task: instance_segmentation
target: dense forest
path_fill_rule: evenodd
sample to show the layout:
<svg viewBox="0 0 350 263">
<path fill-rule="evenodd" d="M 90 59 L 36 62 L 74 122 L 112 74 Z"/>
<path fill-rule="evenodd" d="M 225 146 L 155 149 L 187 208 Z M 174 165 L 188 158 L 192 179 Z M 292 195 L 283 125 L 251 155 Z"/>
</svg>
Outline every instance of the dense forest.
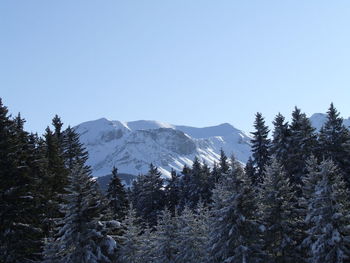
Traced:
<svg viewBox="0 0 350 263">
<path fill-rule="evenodd" d="M 102 193 L 96 181 L 91 175 L 90 167 L 86 165 L 88 154 L 73 128 L 62 129 L 63 123 L 57 115 L 53 118 L 51 127 L 47 128 L 42 136 L 26 132 L 24 128 L 25 120 L 20 116 L 12 117 L 0 99 L 0 262 L 9 263 L 41 262 L 46 263 L 206 263 L 335 263 L 350 262 L 350 133 L 335 107 L 331 104 L 327 113 L 327 121 L 318 132 L 314 129 L 306 115 L 295 107 L 289 124 L 280 113 L 275 117 L 271 134 L 261 113 L 256 114 L 251 142 L 252 156 L 245 166 L 221 151 L 220 161 L 211 168 L 196 157 L 191 167 L 184 166 L 182 172 L 172 171 L 170 178 L 164 178 L 156 167 L 151 163 L 147 173 L 137 177 L 130 188 L 125 188 L 118 176 L 117 168 L 111 167 L 112 176 L 106 193 Z"/>
</svg>

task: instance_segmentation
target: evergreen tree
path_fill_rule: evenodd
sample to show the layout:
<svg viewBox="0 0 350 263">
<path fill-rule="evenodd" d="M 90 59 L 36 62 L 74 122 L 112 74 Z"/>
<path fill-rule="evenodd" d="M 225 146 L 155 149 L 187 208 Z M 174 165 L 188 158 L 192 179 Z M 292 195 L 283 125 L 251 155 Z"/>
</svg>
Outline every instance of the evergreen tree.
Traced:
<svg viewBox="0 0 350 263">
<path fill-rule="evenodd" d="M 203 263 L 207 261 L 209 255 L 207 250 L 209 234 L 209 210 L 200 202 L 194 212 L 190 209 L 187 206 L 179 217 L 179 233 L 176 242 L 178 245 L 178 253 L 175 262 L 180 263 L 184 262 L 189 263 Z"/>
<path fill-rule="evenodd" d="M 0 261 L 6 263 L 25 263 L 40 260 L 41 242 L 42 235 L 40 205 L 41 199 L 37 192 L 38 188 L 38 181 L 40 174 L 40 170 L 37 166 L 36 145 L 30 138 L 29 134 L 23 130 L 23 126 L 24 120 L 19 116 L 12 120 L 8 114 L 8 110 L 2 103 L 0 98 L 0 227 Z M 20 237 L 20 242 L 17 241 Z"/>
<path fill-rule="evenodd" d="M 142 262 L 142 254 L 140 253 L 141 245 L 141 235 L 142 231 L 141 227 L 137 223 L 136 213 L 131 206 L 123 222 L 123 226 L 125 227 L 125 232 L 122 238 L 122 245 L 120 251 L 120 255 L 119 259 L 121 263 L 137 263 Z"/>
<path fill-rule="evenodd" d="M 250 180 L 254 180 L 255 179 L 256 171 L 254 165 L 254 163 L 251 157 L 250 156 L 246 164 L 245 169 L 244 169 L 246 174 Z"/>
<path fill-rule="evenodd" d="M 261 188 L 261 203 L 260 208 L 262 221 L 265 228 L 264 235 L 264 245 L 266 254 L 269 256 L 269 262 L 282 263 L 287 263 L 302 262 L 302 258 L 297 251 L 298 231 L 297 229 L 299 217 L 296 207 L 295 199 L 295 195 L 292 190 L 288 179 L 285 174 L 280 165 L 275 159 L 267 169 L 265 178 Z"/>
<path fill-rule="evenodd" d="M 221 175 L 219 176 L 227 176 L 227 175 L 229 172 L 230 167 L 229 166 L 228 159 L 224 151 L 221 148 L 220 152 L 220 156 L 219 167 Z M 218 179 L 217 182 L 219 181 Z"/>
<path fill-rule="evenodd" d="M 192 168 L 187 171 L 182 178 L 181 183 L 181 192 L 182 190 L 180 203 L 182 210 L 185 206 L 189 206 L 193 210 L 196 206 L 200 199 L 206 204 L 210 204 L 211 194 L 211 190 L 213 186 L 210 169 L 206 164 L 202 165 L 196 156 L 193 162 Z"/>
<path fill-rule="evenodd" d="M 157 168 L 152 164 L 150 164 L 149 172 L 145 175 L 140 175 L 137 180 L 133 185 L 132 192 L 133 205 L 136 211 L 137 215 L 141 219 L 151 227 L 154 227 L 157 223 L 158 216 L 165 205 L 165 193 L 163 189 L 164 185 L 164 181 L 161 177 L 161 174 Z"/>
<path fill-rule="evenodd" d="M 263 258 L 261 248 L 261 241 L 259 237 L 259 225 L 256 218 L 257 204 L 256 195 L 249 179 L 245 174 L 241 166 L 237 162 L 233 162 L 231 172 L 227 177 L 222 179 L 213 192 L 213 206 L 211 211 L 210 236 L 209 240 L 210 246 L 210 262 L 219 262 L 236 263 L 247 262 L 252 263 L 259 262 L 263 262 Z"/>
<path fill-rule="evenodd" d="M 308 236 L 304 243 L 310 247 L 310 255 L 309 262 L 316 263 L 338 263 L 349 262 L 350 250 L 350 224 L 349 201 L 349 194 L 341 177 L 336 167 L 332 161 L 326 160 L 321 163 L 319 167 L 321 178 L 316 185 L 313 193 L 309 201 L 308 212 L 306 217 L 306 221 L 310 226 L 307 232 Z"/>
<path fill-rule="evenodd" d="M 118 176 L 118 173 L 117 168 L 113 167 L 112 172 L 112 176 L 108 186 L 107 193 L 107 197 L 108 203 L 114 218 L 118 219 L 119 220 L 123 220 L 125 215 L 128 209 L 129 205 L 127 197 L 127 194 L 122 183 Z"/>
<path fill-rule="evenodd" d="M 298 194 L 300 194 L 300 189 L 302 177 L 306 172 L 306 160 L 315 152 L 317 145 L 317 138 L 315 133 L 315 129 L 311 125 L 310 121 L 303 112 L 302 114 L 299 108 L 295 108 L 292 114 L 292 121 L 290 125 L 290 139 L 288 151 L 288 155 L 284 163 L 284 167 L 292 185 L 293 185 L 293 188 L 298 190 Z"/>
<path fill-rule="evenodd" d="M 74 263 L 79 262 L 94 263 L 108 263 L 113 262 L 116 253 L 117 245 L 115 241 L 112 237 L 108 235 L 109 230 L 106 223 L 101 221 L 104 214 L 104 207 L 102 195 L 99 193 L 97 183 L 92 178 L 85 167 L 80 164 L 76 164 L 69 176 L 69 184 L 67 188 L 67 192 L 64 196 L 66 203 L 61 207 L 65 217 L 58 223 L 60 227 L 56 236 L 50 245 L 50 249 L 46 249 L 45 262 Z"/>
<path fill-rule="evenodd" d="M 279 113 L 275 118 L 273 122 L 274 128 L 273 133 L 273 137 L 271 145 L 271 154 L 283 167 L 288 157 L 288 152 L 290 140 L 290 131 L 288 126 L 288 122 L 285 122 L 285 119 L 283 115 Z"/>
<path fill-rule="evenodd" d="M 162 213 L 160 219 L 158 223 L 154 237 L 155 246 L 154 255 L 155 257 L 153 261 L 155 263 L 174 263 L 179 249 L 177 242 L 176 242 L 178 234 L 179 229 L 178 228 L 178 223 L 177 216 L 172 217 L 171 212 L 166 208 Z"/>
<path fill-rule="evenodd" d="M 219 182 L 219 180 L 221 176 L 221 175 L 218 164 L 214 160 L 214 162 L 211 174 L 211 182 L 212 180 L 211 184 L 214 185 Z"/>
<path fill-rule="evenodd" d="M 180 199 L 180 176 L 175 172 L 177 171 L 173 170 L 171 172 L 171 177 L 167 180 L 167 184 L 165 189 L 166 193 L 166 197 L 167 203 L 166 205 L 172 214 L 174 216 L 175 212 L 179 205 Z"/>
<path fill-rule="evenodd" d="M 85 149 L 83 145 L 80 141 L 79 136 L 75 130 L 69 126 L 64 132 L 63 135 L 63 139 L 62 146 L 64 154 L 63 155 L 65 166 L 70 170 L 73 168 L 76 163 L 84 164 L 88 159 L 88 153 Z"/>
<path fill-rule="evenodd" d="M 256 169 L 256 173 L 255 177 L 252 181 L 253 184 L 256 185 L 262 182 L 266 166 L 270 163 L 270 140 L 268 137 L 269 130 L 265 123 L 264 119 L 261 113 L 257 112 L 256 117 L 254 124 L 255 131 L 251 133 L 253 137 L 251 141 L 252 145 L 252 155 L 254 163 Z"/>
<path fill-rule="evenodd" d="M 327 113 L 327 121 L 321 129 L 319 135 L 319 152 L 322 157 L 326 159 L 328 158 L 333 160 L 335 163 L 343 173 L 344 179 L 350 187 L 350 151 L 348 151 L 347 146 L 350 142 L 350 135 L 349 131 L 343 124 L 343 118 L 339 117 L 340 113 L 336 109 L 332 103 Z"/>
</svg>

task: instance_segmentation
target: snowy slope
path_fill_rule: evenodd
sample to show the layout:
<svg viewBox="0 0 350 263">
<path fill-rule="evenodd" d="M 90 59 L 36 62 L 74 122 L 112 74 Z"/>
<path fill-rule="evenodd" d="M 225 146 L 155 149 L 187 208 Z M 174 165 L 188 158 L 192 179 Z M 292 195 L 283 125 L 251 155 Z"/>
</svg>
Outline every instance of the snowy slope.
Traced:
<svg viewBox="0 0 350 263">
<path fill-rule="evenodd" d="M 123 173 L 136 174 L 147 172 L 148 167 L 151 162 L 158 166 L 165 176 L 169 176 L 172 168 L 180 171 L 185 164 L 190 165 L 196 155 L 204 162 L 213 165 L 214 161 L 218 161 L 220 149 L 222 148 L 228 155 L 234 154 L 237 159 L 242 162 L 246 162 L 250 155 L 250 137 L 243 132 L 226 123 L 221 125 L 203 128 L 198 128 L 186 126 L 179 126 L 161 122 L 144 120 L 129 122 L 111 121 L 104 118 L 83 123 L 75 127 L 81 138 L 81 142 L 85 144 L 89 153 L 89 157 L 88 164 L 92 166 L 94 176 L 102 176 L 110 173 L 111 169 L 114 165 Z"/>
<path fill-rule="evenodd" d="M 319 131 L 325 122 L 326 122 L 327 118 L 327 114 L 319 113 L 314 113 L 310 118 L 311 123 L 313 127 L 314 127 Z M 343 123 L 346 127 L 350 128 L 350 116 L 348 119 L 344 119 L 343 122 Z"/>
</svg>

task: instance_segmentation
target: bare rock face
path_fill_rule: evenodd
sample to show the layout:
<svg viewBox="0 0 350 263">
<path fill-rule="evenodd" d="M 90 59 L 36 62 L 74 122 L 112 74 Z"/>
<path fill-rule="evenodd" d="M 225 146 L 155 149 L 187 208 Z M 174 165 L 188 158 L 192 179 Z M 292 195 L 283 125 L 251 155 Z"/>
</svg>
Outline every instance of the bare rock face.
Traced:
<svg viewBox="0 0 350 263">
<path fill-rule="evenodd" d="M 203 128 L 198 128 L 186 126 L 177 126 L 166 123 L 154 121 L 138 121 L 130 122 L 110 121 L 103 118 L 97 120 L 83 123 L 75 127 L 76 131 L 80 134 L 80 140 L 86 147 L 89 153 L 89 158 L 88 163 L 92 168 L 93 176 L 101 176 L 109 174 L 113 166 L 117 166 L 121 173 L 133 174 L 136 175 L 147 172 L 149 164 L 152 163 L 159 167 L 164 176 L 169 176 L 171 169 L 181 171 L 184 165 L 192 165 L 192 161 L 196 155 L 201 160 L 209 165 L 213 165 L 214 161 L 218 162 L 220 151 L 222 149 L 229 155 L 234 154 L 237 159 L 242 162 L 246 162 L 250 155 L 250 137 L 243 132 L 226 123 L 221 125 Z"/>
</svg>

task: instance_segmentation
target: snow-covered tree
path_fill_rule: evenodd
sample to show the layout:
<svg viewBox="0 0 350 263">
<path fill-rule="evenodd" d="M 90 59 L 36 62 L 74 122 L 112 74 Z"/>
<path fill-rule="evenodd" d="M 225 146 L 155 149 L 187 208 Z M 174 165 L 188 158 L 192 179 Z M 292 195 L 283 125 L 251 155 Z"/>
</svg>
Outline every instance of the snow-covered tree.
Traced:
<svg viewBox="0 0 350 263">
<path fill-rule="evenodd" d="M 137 221 L 136 213 L 131 206 L 123 222 L 123 225 L 125 229 L 122 238 L 122 244 L 119 252 L 120 254 L 119 259 L 121 263 L 137 263 L 142 262 L 141 245 L 141 236 L 142 230 L 140 226 Z"/>
<path fill-rule="evenodd" d="M 317 183 L 309 200 L 308 209 L 305 221 L 310 226 L 307 232 L 307 236 L 303 243 L 309 247 L 309 263 L 342 263 L 349 262 L 350 258 L 350 218 L 349 193 L 342 178 L 341 177 L 337 168 L 331 160 L 324 160 L 319 167 L 319 174 L 321 178 Z"/>
<path fill-rule="evenodd" d="M 207 247 L 208 247 L 209 229 L 209 213 L 208 209 L 204 206 L 202 202 L 199 202 L 197 207 L 194 212 L 186 206 L 179 217 L 179 231 L 178 236 L 176 242 L 178 245 L 178 253 L 175 261 L 178 263 L 186 262 L 187 263 L 203 263 L 207 261 L 209 253 Z"/>
<path fill-rule="evenodd" d="M 350 134 L 349 130 L 345 127 L 343 123 L 343 119 L 339 116 L 340 114 L 336 109 L 332 103 L 327 113 L 327 121 L 321 129 L 319 135 L 319 153 L 320 157 L 332 159 L 337 166 L 343 174 L 345 180 L 350 187 L 350 152 L 347 147 L 350 142 Z"/>
<path fill-rule="evenodd" d="M 269 258 L 269 262 L 282 263 L 287 263 L 302 262 L 297 250 L 298 232 L 299 232 L 297 228 L 300 218 L 297 210 L 295 194 L 289 184 L 289 181 L 285 173 L 279 163 L 275 160 L 273 160 L 271 165 L 267 167 L 264 182 L 261 187 L 260 206 L 260 215 L 265 229 L 263 234 L 265 251 Z"/>
<path fill-rule="evenodd" d="M 154 257 L 153 263 L 174 263 L 179 249 L 177 242 L 179 228 L 177 215 L 172 216 L 170 211 L 166 208 L 162 213 L 154 234 L 153 240 L 154 244 L 154 249 L 153 253 Z"/>
<path fill-rule="evenodd" d="M 219 262 L 236 263 L 247 262 L 252 263 L 259 262 L 263 262 L 263 254 L 261 250 L 261 241 L 259 233 L 259 224 L 257 220 L 257 205 L 256 194 L 249 179 L 245 174 L 239 163 L 233 161 L 231 172 L 227 177 L 222 179 L 213 192 L 213 205 L 211 210 L 210 235 L 209 240 L 210 258 L 210 262 Z"/>
<path fill-rule="evenodd" d="M 2 103 L 0 98 L 0 262 L 9 263 L 18 263 L 35 261 L 40 259 L 42 232 L 41 222 L 43 219 L 41 205 L 42 199 L 39 193 L 39 180 L 42 175 L 40 165 L 40 161 L 36 153 L 36 141 L 31 139 L 28 133 L 24 131 L 23 127 L 24 121 L 19 115 L 14 120 L 9 116 L 7 108 Z"/>
<path fill-rule="evenodd" d="M 292 121 L 289 127 L 290 133 L 290 138 L 288 150 L 288 155 L 286 159 L 283 163 L 284 167 L 292 185 L 294 189 L 298 189 L 298 194 L 300 194 L 300 189 L 302 177 L 306 172 L 306 160 L 314 153 L 317 146 L 317 138 L 315 132 L 315 130 L 312 126 L 309 119 L 306 117 L 305 113 L 301 113 L 301 109 L 297 108 L 296 107 L 292 114 Z"/>
<path fill-rule="evenodd" d="M 62 263 L 108 263 L 113 262 L 116 253 L 117 245 L 114 239 L 108 235 L 109 230 L 106 222 L 102 221 L 105 207 L 103 202 L 103 198 L 98 189 L 97 183 L 91 176 L 87 168 L 78 163 L 73 168 L 69 177 L 69 184 L 66 190 L 67 192 L 64 196 L 65 204 L 62 205 L 62 211 L 65 217 L 58 221 L 59 230 L 53 240 L 48 255 L 45 255 L 46 262 L 52 262 L 52 257 L 57 258 L 57 262 Z"/>
</svg>

